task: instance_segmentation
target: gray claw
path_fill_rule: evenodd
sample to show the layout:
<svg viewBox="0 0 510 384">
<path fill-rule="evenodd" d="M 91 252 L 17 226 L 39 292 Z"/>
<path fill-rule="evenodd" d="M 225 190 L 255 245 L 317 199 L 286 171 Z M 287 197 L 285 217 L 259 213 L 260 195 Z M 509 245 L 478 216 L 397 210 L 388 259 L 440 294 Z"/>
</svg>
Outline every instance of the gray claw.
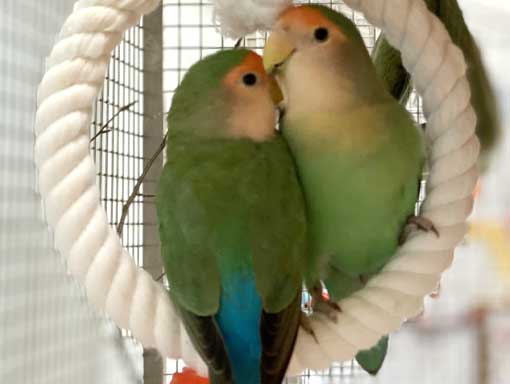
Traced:
<svg viewBox="0 0 510 384">
<path fill-rule="evenodd" d="M 307 333 L 312 336 L 317 343 L 319 343 L 314 331 L 313 328 L 311 321 L 309 318 L 309 316 L 302 312 L 301 311 L 300 320 L 300 325 L 306 333 Z"/>
<path fill-rule="evenodd" d="M 311 292 L 312 300 L 312 308 L 313 312 L 324 313 L 331 321 L 336 322 L 337 320 L 337 313 L 341 312 L 341 308 L 336 302 L 326 299 L 322 295 L 322 286 L 318 287 L 314 287 Z"/>
<path fill-rule="evenodd" d="M 399 240 L 399 244 L 402 245 L 406 241 L 408 237 L 413 231 L 420 230 L 427 232 L 432 232 L 438 237 L 440 237 L 439 231 L 437 229 L 434 225 L 432 221 L 422 216 L 413 216 L 415 215 L 409 217 L 405 226 L 400 236 Z"/>
</svg>

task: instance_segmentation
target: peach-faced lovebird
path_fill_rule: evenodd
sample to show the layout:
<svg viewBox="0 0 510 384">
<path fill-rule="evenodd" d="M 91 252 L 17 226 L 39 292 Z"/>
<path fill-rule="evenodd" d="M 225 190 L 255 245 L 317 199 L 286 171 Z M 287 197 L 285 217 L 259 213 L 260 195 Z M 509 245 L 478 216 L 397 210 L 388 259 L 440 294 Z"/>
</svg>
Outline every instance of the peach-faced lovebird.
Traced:
<svg viewBox="0 0 510 384">
<path fill-rule="evenodd" d="M 362 288 L 368 278 L 379 271 L 395 253 L 404 229 L 409 230 L 412 226 L 435 230 L 431 223 L 423 218 L 414 216 L 425 153 L 422 135 L 409 114 L 387 91 L 378 77 L 362 38 L 356 27 L 349 19 L 327 7 L 315 5 L 303 5 L 289 8 L 280 15 L 268 40 L 264 52 L 264 62 L 267 72 L 276 74 L 285 98 L 281 128 L 294 156 L 304 191 L 307 207 L 311 253 L 308 259 L 306 281 L 313 294 L 316 309 L 324 304 L 321 294 L 321 280 L 325 284 L 330 296 L 335 302 Z M 383 338 L 375 348 L 357 355 L 359 363 L 369 372 L 376 373 L 383 362 L 387 349 L 387 339 Z M 330 302 L 332 312 L 342 309 Z"/>
<path fill-rule="evenodd" d="M 275 129 L 276 121 L 275 102 L 282 98 L 274 80 L 265 74 L 261 56 L 242 48 L 212 55 L 192 66 L 175 93 L 168 118 L 169 131 L 166 164 L 161 177 L 156 201 L 163 260 L 170 287 L 170 294 L 194 345 L 208 366 L 210 383 L 237 383 L 241 384 L 282 383 L 299 327 L 303 268 L 307 246 L 305 207 L 294 164 L 287 144 Z"/>
</svg>

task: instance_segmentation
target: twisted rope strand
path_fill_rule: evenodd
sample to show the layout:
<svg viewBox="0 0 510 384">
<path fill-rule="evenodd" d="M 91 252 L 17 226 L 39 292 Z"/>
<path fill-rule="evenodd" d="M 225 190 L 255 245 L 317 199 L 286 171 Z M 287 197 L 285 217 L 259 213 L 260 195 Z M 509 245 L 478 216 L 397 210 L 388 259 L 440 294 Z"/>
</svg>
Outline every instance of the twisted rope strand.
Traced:
<svg viewBox="0 0 510 384">
<path fill-rule="evenodd" d="M 48 70 L 39 87 L 35 129 L 36 135 L 35 158 L 39 173 L 39 184 L 48 220 L 55 232 L 55 246 L 66 258 L 69 270 L 85 287 L 89 301 L 99 310 L 103 310 L 120 326 L 130 329 L 138 340 L 147 347 L 157 347 L 165 356 L 176 357 L 181 355 L 182 334 L 177 316 L 162 285 L 154 282 L 148 273 L 136 267 L 132 259 L 122 246 L 116 233 L 108 224 L 106 215 L 99 202 L 99 192 L 96 182 L 96 170 L 89 152 L 89 128 L 93 104 L 103 84 L 111 52 L 120 41 L 124 31 L 136 24 L 142 15 L 159 5 L 159 1 L 127 0 L 82 0 L 75 4 L 74 11 L 62 28 L 59 41 L 55 45 L 48 60 Z"/>
<path fill-rule="evenodd" d="M 99 310 L 103 310 L 120 326 L 130 329 L 143 345 L 157 347 L 163 355 L 172 358 L 183 357 L 188 364 L 203 374 L 207 372 L 205 365 L 193 348 L 163 287 L 135 265 L 108 222 L 100 203 L 93 162 L 89 152 L 88 133 L 93 103 L 102 86 L 111 52 L 119 42 L 124 31 L 135 24 L 142 15 L 159 5 L 159 0 L 80 0 L 75 5 L 73 14 L 66 21 L 48 61 L 48 70 L 39 87 L 35 130 L 36 134 L 35 159 L 39 172 L 39 183 L 48 221 L 55 231 L 56 248 L 66 257 L 69 271 L 85 286 L 89 300 Z M 414 233 L 379 275 L 370 280 L 364 288 L 339 303 L 343 310 L 336 324 L 319 315 L 311 319 L 319 343 L 307 333 L 300 331 L 288 374 L 297 373 L 306 368 L 318 369 L 327 368 L 332 360 L 350 360 L 359 350 L 373 346 L 380 337 L 399 328 L 404 321 L 422 311 L 424 297 L 436 288 L 442 273 L 452 262 L 454 248 L 466 233 L 466 221 L 473 204 L 472 192 L 477 179 L 476 161 L 480 146 L 474 132 L 476 117 L 469 101 L 470 93 L 465 74 L 466 66 L 461 51 L 454 45 L 440 21 L 428 11 L 422 0 L 344 0 L 354 9 L 363 13 L 372 24 L 384 30 L 390 43 L 401 51 L 405 67 L 412 75 L 419 93 L 423 96 L 425 112 L 428 120 L 426 136 L 429 144 L 430 175 L 426 199 L 421 214 L 435 222 L 441 237 L 426 233 Z"/>
</svg>

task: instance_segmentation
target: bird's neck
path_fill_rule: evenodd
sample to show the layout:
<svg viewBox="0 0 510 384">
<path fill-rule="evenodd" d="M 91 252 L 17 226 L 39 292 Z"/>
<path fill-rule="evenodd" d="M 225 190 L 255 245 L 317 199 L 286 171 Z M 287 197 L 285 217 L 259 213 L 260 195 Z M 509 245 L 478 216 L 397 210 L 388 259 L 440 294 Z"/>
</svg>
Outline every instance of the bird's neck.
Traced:
<svg viewBox="0 0 510 384">
<path fill-rule="evenodd" d="M 281 74 L 279 80 L 282 85 L 286 100 L 286 114 L 290 116 L 313 112 L 333 113 L 341 113 L 348 112 L 363 106 L 381 103 L 387 96 L 370 62 L 361 66 L 354 63 L 343 63 L 339 65 L 321 61 L 315 57 L 308 57 L 304 56 L 293 59 Z"/>
</svg>

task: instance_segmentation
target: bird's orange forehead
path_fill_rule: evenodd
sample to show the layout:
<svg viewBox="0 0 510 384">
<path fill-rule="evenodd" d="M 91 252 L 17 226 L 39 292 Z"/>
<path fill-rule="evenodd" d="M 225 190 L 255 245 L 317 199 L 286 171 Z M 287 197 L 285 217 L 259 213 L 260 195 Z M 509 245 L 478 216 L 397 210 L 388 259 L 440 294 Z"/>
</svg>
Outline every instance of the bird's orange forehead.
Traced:
<svg viewBox="0 0 510 384">
<path fill-rule="evenodd" d="M 288 8 L 281 13 L 277 23 L 282 27 L 289 25 L 295 25 L 297 24 L 306 27 L 311 27 L 322 26 L 327 27 L 336 26 L 318 10 L 304 5 L 301 6 L 293 6 Z"/>
<path fill-rule="evenodd" d="M 261 79 L 266 79 L 267 75 L 264 69 L 262 57 L 257 54 L 253 52 L 249 52 L 243 61 L 239 65 L 235 67 L 229 72 L 225 78 L 225 85 L 234 85 L 238 81 L 240 77 L 248 72 L 252 72 L 257 74 Z"/>
</svg>

